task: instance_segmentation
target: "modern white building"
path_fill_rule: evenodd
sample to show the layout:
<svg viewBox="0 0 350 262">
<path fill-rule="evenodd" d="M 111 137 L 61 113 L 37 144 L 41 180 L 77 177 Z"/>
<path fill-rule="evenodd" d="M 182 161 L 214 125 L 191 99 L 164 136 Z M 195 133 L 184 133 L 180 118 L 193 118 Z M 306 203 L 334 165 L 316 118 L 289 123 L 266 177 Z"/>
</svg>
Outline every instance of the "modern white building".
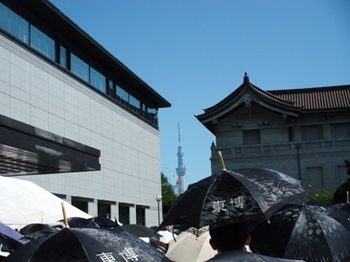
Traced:
<svg viewBox="0 0 350 262">
<path fill-rule="evenodd" d="M 170 107 L 170 103 L 149 86 L 106 50 L 47 0 L 0 0 L 0 174 L 4 176 L 13 176 L 31 181 L 91 215 L 109 216 L 127 224 L 134 223 L 150 226 L 157 224 L 158 210 L 155 195 L 161 194 L 160 146 L 157 113 L 159 108 Z"/>
<path fill-rule="evenodd" d="M 215 135 L 216 139 L 211 148 L 211 165 L 213 173 L 221 172 L 221 167 L 218 151 L 221 151 L 227 169 L 232 169 L 252 167 L 262 167 L 274 169 L 294 177 L 302 181 L 305 187 L 314 192 L 322 188 L 332 192 L 347 179 L 345 160 L 350 158 L 350 85 L 269 91 L 265 91 L 250 82 L 249 78 L 246 74 L 242 84 L 230 94 L 212 107 L 205 109 L 203 114 L 197 115 L 197 119 L 211 132 Z"/>
</svg>

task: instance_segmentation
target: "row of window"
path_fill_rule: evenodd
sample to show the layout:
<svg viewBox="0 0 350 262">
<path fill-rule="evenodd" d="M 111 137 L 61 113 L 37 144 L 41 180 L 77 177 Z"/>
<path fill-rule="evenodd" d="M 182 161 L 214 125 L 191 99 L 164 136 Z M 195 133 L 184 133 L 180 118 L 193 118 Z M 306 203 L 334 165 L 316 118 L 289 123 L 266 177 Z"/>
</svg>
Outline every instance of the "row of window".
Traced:
<svg viewBox="0 0 350 262">
<path fill-rule="evenodd" d="M 307 141 L 318 140 L 323 139 L 323 130 L 321 125 L 313 125 L 311 126 L 306 126 L 302 127 L 302 140 Z M 334 124 L 330 127 L 332 127 L 332 137 L 335 139 L 350 138 L 350 123 L 344 123 L 342 124 Z M 248 145 L 259 144 L 261 143 L 261 137 L 259 128 L 252 130 L 243 130 L 243 141 L 244 145 Z M 289 142 L 295 141 L 294 137 L 293 128 L 290 127 L 288 130 L 289 138 Z"/>
<path fill-rule="evenodd" d="M 112 98 L 124 107 L 145 119 L 154 126 L 158 127 L 157 109 L 149 107 L 130 94 L 114 81 L 109 78 L 83 59 L 73 51 L 68 51 L 67 45 L 65 46 L 49 36 L 12 10 L 0 2 L 0 28 L 40 53 L 53 62 L 55 62 L 72 73 L 79 78 L 89 84 L 97 90 L 106 95 Z"/>
<path fill-rule="evenodd" d="M 119 213 L 118 221 L 125 225 L 130 224 L 130 205 L 119 205 L 118 208 L 118 215 Z M 114 220 L 114 218 L 110 217 L 111 215 L 111 204 L 107 203 L 103 201 L 98 201 L 98 216 L 102 217 L 106 217 L 111 219 Z M 136 224 L 146 225 L 146 212 L 145 207 L 136 206 Z M 80 198 L 75 199 L 73 196 L 72 201 L 72 205 L 87 213 L 88 213 L 88 202 L 90 201 L 85 201 Z"/>
</svg>

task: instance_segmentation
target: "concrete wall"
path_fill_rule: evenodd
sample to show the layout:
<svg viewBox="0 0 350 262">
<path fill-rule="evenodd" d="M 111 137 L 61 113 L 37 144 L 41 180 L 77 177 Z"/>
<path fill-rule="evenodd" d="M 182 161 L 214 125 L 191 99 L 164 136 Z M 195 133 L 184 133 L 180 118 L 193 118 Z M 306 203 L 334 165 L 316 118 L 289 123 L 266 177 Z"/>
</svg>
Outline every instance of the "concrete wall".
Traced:
<svg viewBox="0 0 350 262">
<path fill-rule="evenodd" d="M 149 226 L 157 224 L 157 203 L 154 196 L 161 193 L 160 176 L 160 160 L 159 131 L 137 118 L 77 80 L 61 69 L 48 63 L 38 56 L 21 47 L 0 34 L 0 114 L 25 123 L 93 147 L 101 151 L 100 163 L 102 171 L 62 174 L 57 174 L 23 177 L 34 182 L 53 193 L 65 194 L 69 196 L 79 196 L 101 200 L 121 202 L 151 207 L 146 212 L 146 221 Z M 112 217 L 118 217 L 118 208 L 112 207 Z M 131 224 L 136 222 L 135 211 L 131 210 Z M 97 209 L 91 206 L 91 215 L 96 215 Z"/>
<path fill-rule="evenodd" d="M 331 125 L 339 123 L 350 123 L 348 116 L 319 117 L 297 118 L 292 120 L 272 111 L 254 104 L 249 108 L 243 107 L 227 116 L 219 121 L 216 131 L 216 142 L 212 149 L 211 161 L 213 174 L 221 171 L 221 165 L 218 156 L 218 150 L 222 152 L 225 162 L 226 168 L 231 169 L 251 167 L 262 167 L 271 168 L 282 172 L 301 180 L 305 186 L 311 184 L 310 192 L 314 192 L 321 188 L 324 188 L 330 191 L 334 191 L 347 177 L 344 160 L 350 158 L 350 137 L 338 139 L 334 138 Z M 320 125 L 320 130 L 321 138 L 307 141 L 303 139 L 303 128 L 310 125 Z M 243 134 L 245 130 L 250 130 L 255 129 L 260 130 L 260 144 L 246 145 L 244 143 Z"/>
</svg>

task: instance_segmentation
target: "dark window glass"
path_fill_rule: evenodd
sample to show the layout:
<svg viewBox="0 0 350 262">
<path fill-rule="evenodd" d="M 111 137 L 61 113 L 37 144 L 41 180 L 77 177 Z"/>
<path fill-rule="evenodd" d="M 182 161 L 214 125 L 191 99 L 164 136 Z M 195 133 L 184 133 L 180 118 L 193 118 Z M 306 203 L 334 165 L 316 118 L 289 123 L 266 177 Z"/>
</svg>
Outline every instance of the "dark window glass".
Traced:
<svg viewBox="0 0 350 262">
<path fill-rule="evenodd" d="M 109 80 L 108 83 L 108 87 L 107 94 L 112 97 L 115 98 L 114 93 L 114 84 L 112 80 Z"/>
<path fill-rule="evenodd" d="M 72 205 L 85 212 L 88 213 L 88 203 L 87 201 L 83 201 L 77 200 L 72 199 Z"/>
<path fill-rule="evenodd" d="M 109 204 L 98 202 L 98 216 L 105 217 L 109 218 L 111 213 L 111 208 L 110 204 Z"/>
<path fill-rule="evenodd" d="M 87 82 L 89 82 L 89 68 L 88 64 L 74 54 L 72 52 L 71 57 L 71 72 L 74 74 Z"/>
<path fill-rule="evenodd" d="M 29 23 L 24 19 L 15 13 L 7 7 L 1 3 L 0 4 L 0 27 L 22 41 L 28 44 L 29 40 Z"/>
<path fill-rule="evenodd" d="M 294 140 L 293 127 L 288 127 L 288 134 L 289 142 L 295 141 Z"/>
<path fill-rule="evenodd" d="M 10 15 L 10 9 L 6 7 L 6 6 L 1 3 L 0 4 L 0 27 L 6 31 L 10 32 L 9 31 L 9 27 Z"/>
<path fill-rule="evenodd" d="M 158 121 L 158 114 L 157 116 L 158 111 L 157 109 L 151 108 L 147 108 L 147 117 L 148 121 L 156 125 L 157 125 Z"/>
<path fill-rule="evenodd" d="M 141 112 L 143 113 L 141 113 L 143 117 L 146 117 L 147 115 L 147 108 L 145 104 L 141 104 Z"/>
<path fill-rule="evenodd" d="M 90 84 L 96 88 L 97 89 L 104 93 L 106 93 L 106 77 L 102 74 L 96 70 L 94 68 L 90 67 Z"/>
<path fill-rule="evenodd" d="M 116 91 L 117 99 L 124 104 L 128 104 L 129 102 L 129 94 L 122 88 L 118 86 L 117 87 Z"/>
<path fill-rule="evenodd" d="M 350 124 L 344 123 L 346 124 L 334 124 L 333 127 L 334 138 L 349 138 L 350 136 Z"/>
<path fill-rule="evenodd" d="M 67 68 L 67 52 L 65 47 L 61 46 L 60 47 L 59 53 L 60 55 L 60 65 L 65 68 Z"/>
<path fill-rule="evenodd" d="M 130 222 L 129 207 L 127 206 L 119 206 L 119 221 L 123 224 L 130 224 Z"/>
<path fill-rule="evenodd" d="M 129 95 L 130 101 L 129 101 L 131 109 L 134 111 L 139 113 L 140 111 L 140 101 L 131 95 Z"/>
<path fill-rule="evenodd" d="M 55 61 L 55 43 L 53 39 L 52 39 L 44 33 L 32 25 L 31 24 L 31 29 L 30 33 L 31 37 L 30 45 L 35 49 L 52 60 Z"/>
<path fill-rule="evenodd" d="M 243 139 L 244 145 L 247 145 L 260 144 L 260 130 L 246 130 L 244 131 L 243 132 Z"/>
<path fill-rule="evenodd" d="M 137 207 L 136 210 L 136 224 L 146 225 L 145 216 L 145 208 Z"/>
<path fill-rule="evenodd" d="M 303 140 L 308 141 L 314 140 L 318 140 L 321 139 L 320 128 L 319 126 L 315 125 L 313 126 L 307 126 L 303 127 Z"/>
</svg>

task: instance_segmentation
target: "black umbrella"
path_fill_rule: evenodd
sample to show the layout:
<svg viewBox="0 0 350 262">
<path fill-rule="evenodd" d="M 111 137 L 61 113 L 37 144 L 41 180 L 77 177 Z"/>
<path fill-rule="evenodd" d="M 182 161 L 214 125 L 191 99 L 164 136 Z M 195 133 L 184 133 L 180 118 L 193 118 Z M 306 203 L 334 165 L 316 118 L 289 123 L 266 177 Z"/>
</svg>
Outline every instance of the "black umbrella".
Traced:
<svg viewBox="0 0 350 262">
<path fill-rule="evenodd" d="M 340 223 L 348 230 L 350 231 L 350 204 L 349 202 L 346 202 L 342 203 L 334 204 L 328 207 L 329 212 L 333 215 L 331 216 Z"/>
<path fill-rule="evenodd" d="M 200 228 L 210 224 L 234 222 L 253 222 L 259 220 L 268 218 L 279 208 L 293 199 L 301 197 L 305 191 L 301 185 L 300 181 L 289 176 L 274 170 L 259 168 L 252 168 L 248 169 L 239 169 L 231 171 L 224 171 L 204 179 L 197 183 L 183 194 L 180 197 L 161 224 L 160 227 L 167 225 L 178 225 L 180 229 L 186 229 L 191 227 Z"/>
<path fill-rule="evenodd" d="M 106 217 L 99 216 L 99 217 L 86 218 L 78 217 L 71 217 L 67 219 L 68 223 L 69 226 L 72 227 L 78 228 L 89 227 L 94 227 L 96 228 L 101 227 L 112 228 L 117 227 L 120 225 L 116 222 L 118 221 L 114 221 Z M 60 221 L 63 222 L 63 220 Z"/>
<path fill-rule="evenodd" d="M 57 229 L 47 224 L 37 223 L 31 223 L 33 224 L 29 224 L 22 228 L 21 228 L 19 232 L 24 235 L 25 238 L 31 241 L 39 240 L 43 240 L 52 235 L 53 234 L 57 233 Z"/>
<path fill-rule="evenodd" d="M 333 262 L 340 261 L 350 261 L 350 232 L 346 230 L 343 226 L 334 219 L 326 208 L 321 206 L 315 206 L 303 204 L 291 205 L 282 209 L 274 214 L 268 221 L 259 225 L 251 231 L 252 245 L 268 255 L 293 259 L 302 259 L 306 261 L 316 261 L 314 262 L 325 261 Z"/>
<path fill-rule="evenodd" d="M 75 217 L 71 217 L 67 219 L 68 225 L 69 227 L 74 228 L 99 228 L 100 226 L 90 218 Z"/>
<path fill-rule="evenodd" d="M 19 230 L 20 233 L 24 235 L 28 235 L 28 234 L 40 231 L 53 232 L 53 233 L 57 232 L 57 230 L 51 226 L 47 224 L 37 223 L 31 223 L 33 224 L 29 224 Z"/>
<path fill-rule="evenodd" d="M 150 238 L 155 236 L 156 234 L 154 230 L 146 226 L 139 224 L 130 224 L 126 225 L 123 225 L 117 228 L 120 229 L 121 229 L 138 237 L 148 237 Z"/>
<path fill-rule="evenodd" d="M 116 218 L 114 221 L 109 218 L 101 216 L 97 216 L 99 217 L 93 217 L 91 220 L 93 221 L 101 227 L 116 227 L 120 226 L 117 221 Z"/>
<path fill-rule="evenodd" d="M 240 262 L 291 262 L 295 262 L 299 261 L 300 262 L 304 260 L 292 260 L 273 257 L 271 257 L 254 253 L 247 252 L 243 251 L 235 250 L 236 251 L 231 251 L 223 252 L 213 257 L 213 258 L 208 260 L 209 262 L 213 261 L 214 262 L 218 261 L 227 262 L 231 261 Z"/>
<path fill-rule="evenodd" d="M 8 256 L 4 261 L 8 262 L 37 261 L 48 261 L 52 262 L 61 261 L 94 261 L 98 262 L 105 261 L 167 261 L 163 254 L 158 251 L 148 244 L 133 235 L 121 230 L 116 229 L 112 231 L 99 228 L 65 228 L 40 243 L 29 245 L 25 245 Z"/>
</svg>

